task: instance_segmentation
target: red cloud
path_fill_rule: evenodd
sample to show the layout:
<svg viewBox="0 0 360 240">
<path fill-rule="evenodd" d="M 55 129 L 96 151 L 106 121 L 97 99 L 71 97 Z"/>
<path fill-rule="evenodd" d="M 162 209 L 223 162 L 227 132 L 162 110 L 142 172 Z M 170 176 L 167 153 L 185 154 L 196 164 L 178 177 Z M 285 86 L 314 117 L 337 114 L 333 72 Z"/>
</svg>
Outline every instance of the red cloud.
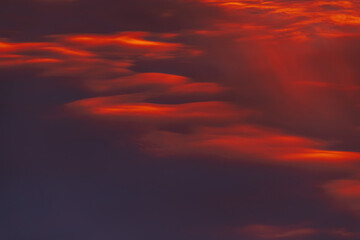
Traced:
<svg viewBox="0 0 360 240">
<path fill-rule="evenodd" d="M 171 43 L 160 40 L 168 39 L 168 36 L 159 35 L 143 32 L 125 32 L 111 35 L 87 35 L 53 36 L 53 41 L 45 42 L 14 43 L 9 41 L 4 41 L 0 42 L 0 66 L 4 67 L 19 66 L 36 66 L 41 76 L 62 76 L 73 77 L 77 79 L 75 85 L 82 86 L 93 91 L 100 92 L 123 90 L 134 87 L 160 87 L 162 91 L 171 92 L 178 94 L 191 93 L 191 87 L 196 92 L 216 93 L 223 89 L 215 83 L 193 83 L 185 77 L 175 75 L 159 73 L 143 73 L 139 74 L 135 73 L 129 69 L 137 59 L 142 58 L 150 59 L 169 58 L 179 56 L 191 56 L 199 52 L 179 43 Z M 145 39 L 148 37 L 157 38 L 157 41 Z"/>
<path fill-rule="evenodd" d="M 256 159 L 278 163 L 308 165 L 325 163 L 345 166 L 349 167 L 352 161 L 360 161 L 360 153 L 340 151 L 326 150 L 327 143 L 323 141 L 297 136 L 287 134 L 271 129 L 256 126 L 242 125 L 228 127 L 215 127 L 199 128 L 194 132 L 189 134 L 185 134 L 157 131 L 149 134 L 143 138 L 143 142 L 148 142 L 151 147 L 148 150 L 161 155 L 210 155 L 219 157 L 223 159 L 236 160 L 241 160 Z"/>
<path fill-rule="evenodd" d="M 219 93 L 224 89 L 220 84 L 208 82 L 196 82 L 189 78 L 182 76 L 154 72 L 146 73 L 136 73 L 129 69 L 139 57 L 154 59 L 181 56 L 192 56 L 198 52 L 183 44 L 167 42 L 168 38 L 162 35 L 140 32 L 125 32 L 111 35 L 79 35 L 57 36 L 51 42 L 28 43 L 13 43 L 4 41 L 0 43 L 0 66 L 32 64 L 42 66 L 41 75 L 66 76 L 76 78 L 75 85 L 99 94 L 120 94 L 130 90 L 139 93 L 135 96 L 131 95 L 92 98 L 80 100 L 67 105 L 75 113 L 96 118 L 145 122 L 153 130 L 141 139 L 153 146 L 153 150 L 167 154 L 211 154 L 216 156 L 234 159 L 253 158 L 282 163 L 340 163 L 356 161 L 360 159 L 359 153 L 329 150 L 329 143 L 309 138 L 288 134 L 280 131 L 259 126 L 243 125 L 243 117 L 249 115 L 251 111 L 240 109 L 226 102 L 209 99 L 205 101 L 176 104 L 156 104 L 148 100 L 152 97 L 162 97 L 171 95 L 182 96 Z M 271 112 L 279 118 L 279 112 L 285 115 L 292 115 L 290 119 L 306 116 L 311 107 L 321 108 L 321 119 L 334 119 L 338 116 L 342 116 L 331 103 L 331 96 L 312 92 L 298 87 L 310 81 L 302 80 L 316 78 L 316 73 L 303 66 L 303 52 L 292 50 L 290 55 L 287 50 L 299 45 L 276 46 L 260 44 L 257 48 L 260 62 L 253 56 L 254 67 L 259 75 L 266 75 L 265 67 L 279 82 L 262 82 L 256 86 L 264 88 L 275 98 L 285 100 L 279 104 L 280 110 Z M 309 7 L 287 2 L 268 2 L 261 4 L 235 1 L 219 3 L 237 11 L 252 8 L 265 9 L 264 17 L 270 14 L 301 15 L 307 13 Z M 158 131 L 162 126 L 170 123 L 191 124 L 193 132 L 186 134 Z M 351 80 L 353 75 L 343 62 L 338 61 L 338 66 L 343 66 L 336 74 Z M 242 28 L 253 31 L 263 31 L 267 27 L 251 22 Z M 282 97 L 274 90 L 277 83 L 284 91 Z M 343 85 L 330 83 L 325 86 L 339 87 Z M 209 125 L 215 125 L 223 127 L 204 128 Z M 311 120 L 316 119 L 317 115 L 313 114 Z M 225 127 L 229 123 L 238 125 Z M 291 110 L 286 106 L 292 106 Z"/>
<path fill-rule="evenodd" d="M 209 94 L 222 92 L 225 88 L 216 83 L 208 83 L 204 82 L 202 83 L 189 83 L 181 85 L 175 86 L 170 90 L 172 94 L 194 94 L 192 93 L 198 94 L 205 93 Z"/>
<path fill-rule="evenodd" d="M 244 237 L 249 237 L 252 239 L 300 239 L 319 236 L 321 235 L 328 236 L 340 237 L 342 239 L 351 239 L 354 237 L 358 237 L 360 233 L 350 231 L 345 228 L 321 228 L 305 227 L 301 225 L 277 226 L 279 225 L 252 224 L 254 225 L 248 225 L 244 227 L 236 228 L 231 228 L 225 231 L 234 235 Z"/>
<path fill-rule="evenodd" d="M 148 87 L 153 93 L 158 94 L 170 94 L 174 95 L 195 94 L 213 94 L 221 92 L 225 89 L 218 84 L 214 83 L 201 82 L 203 83 L 196 82 L 192 82 L 189 78 L 181 76 L 171 74 L 157 73 L 139 73 L 119 78 L 106 80 L 97 80 L 90 82 L 86 83 L 89 89 L 98 92 L 103 92 L 129 89 L 139 87 Z"/>
<path fill-rule="evenodd" d="M 353 31 L 348 28 L 358 28 L 360 25 L 360 12 L 355 1 L 279 1 L 275 0 L 271 1 L 251 1 L 229 0 L 198 0 L 206 4 L 211 4 L 225 9 L 228 13 L 229 19 L 226 24 L 220 23 L 219 26 L 221 30 L 227 32 L 231 23 L 237 25 L 237 30 L 231 30 L 248 34 L 244 34 L 246 39 L 259 39 L 266 40 L 273 39 L 277 40 L 282 38 L 302 41 L 321 36 L 326 37 L 352 36 L 357 35 L 357 31 Z M 243 27 L 244 23 L 248 26 L 245 30 Z"/>
<path fill-rule="evenodd" d="M 324 188 L 327 193 L 341 206 L 352 211 L 357 214 L 360 214 L 360 180 L 356 179 L 345 179 L 341 180 L 335 180 L 328 183 L 324 185 Z"/>
<path fill-rule="evenodd" d="M 157 104 L 145 102 L 141 95 L 123 95 L 117 97 L 116 96 L 81 100 L 68 104 L 68 106 L 75 114 L 80 113 L 95 118 L 110 119 L 127 120 L 139 122 L 156 126 L 169 123 L 182 123 L 197 124 L 200 122 L 204 124 L 209 123 L 222 123 L 232 121 L 236 121 L 240 117 L 248 115 L 250 112 L 245 111 L 243 112 L 238 111 L 233 107 L 227 103 L 214 101 L 208 102 L 198 102 L 179 104 Z"/>
<path fill-rule="evenodd" d="M 80 35 L 68 37 L 67 40 L 73 42 L 90 45 L 105 45 L 109 44 L 114 45 L 124 45 L 136 47 L 142 48 L 141 47 L 149 48 L 147 47 L 156 48 L 160 48 L 168 50 L 172 50 L 184 46 L 178 43 L 170 43 L 154 41 L 144 39 L 151 34 L 144 32 L 125 32 L 125 33 L 114 35 L 109 36 L 93 35 Z"/>
<path fill-rule="evenodd" d="M 150 58 L 155 59 L 170 58 L 182 55 L 186 56 L 193 55 L 197 55 L 200 53 L 198 50 L 192 49 L 182 44 L 178 43 L 164 42 L 163 40 L 169 39 L 165 36 L 152 34 L 145 32 L 124 32 L 119 34 L 107 35 L 76 35 L 65 37 L 60 37 L 64 41 L 74 46 L 83 47 L 90 49 L 109 47 L 113 48 L 120 52 L 123 55 L 133 55 L 135 54 L 143 58 Z M 158 38 L 157 41 L 145 39 L 148 37 Z M 103 53 L 107 53 L 105 49 Z"/>
<path fill-rule="evenodd" d="M 263 239 L 278 239 L 297 238 L 305 237 L 311 235 L 312 235 L 318 232 L 318 230 L 312 228 L 298 227 L 295 226 L 285 227 L 269 225 L 251 225 L 240 229 L 237 232 L 242 235 L 246 235 Z"/>
<path fill-rule="evenodd" d="M 162 41 L 169 39 L 165 36 L 152 34 L 144 32 L 125 32 L 112 35 L 82 35 L 60 36 L 53 36 L 54 41 L 44 42 L 14 43 L 7 41 L 0 41 L 0 65 L 7 66 L 22 65 L 31 62 L 35 59 L 39 62 L 43 59 L 52 59 L 69 63 L 75 67 L 74 65 L 91 60 L 102 60 L 113 61 L 112 65 L 120 61 L 133 61 L 139 58 L 154 59 L 171 58 L 179 56 L 189 56 L 198 55 L 199 51 L 179 43 L 173 43 Z M 156 37 L 158 41 L 147 40 L 146 37 Z M 118 60 L 113 60 L 115 56 Z"/>
<path fill-rule="evenodd" d="M 93 82 L 89 87 L 96 91 L 107 91 L 121 89 L 125 89 L 130 87 L 149 86 L 166 87 L 166 89 L 179 85 L 182 86 L 190 80 L 185 77 L 181 76 L 161 73 L 140 73 L 132 75 L 115 79 L 106 80 L 98 81 Z"/>
</svg>

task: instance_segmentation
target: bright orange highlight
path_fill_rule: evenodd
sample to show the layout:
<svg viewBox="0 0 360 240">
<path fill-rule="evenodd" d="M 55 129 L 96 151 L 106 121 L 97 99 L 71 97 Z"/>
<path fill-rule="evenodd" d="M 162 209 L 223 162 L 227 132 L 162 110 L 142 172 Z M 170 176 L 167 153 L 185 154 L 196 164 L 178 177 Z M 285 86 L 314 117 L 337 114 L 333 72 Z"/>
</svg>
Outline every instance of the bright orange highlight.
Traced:
<svg viewBox="0 0 360 240">
<path fill-rule="evenodd" d="M 79 42 L 79 43 L 95 45 L 118 44 L 123 44 L 136 47 L 154 47 L 159 48 L 157 47 L 164 48 L 177 48 L 182 46 L 181 44 L 173 43 L 160 42 L 152 41 L 144 39 L 148 34 L 144 32 L 130 32 L 111 36 L 90 35 L 78 36 L 73 36 L 66 39 L 73 42 Z"/>
<path fill-rule="evenodd" d="M 318 149 L 304 149 L 304 152 L 288 154 L 283 155 L 285 156 L 280 157 L 285 160 L 301 160 L 299 161 L 306 159 L 313 161 L 337 162 L 352 161 L 360 161 L 360 153 L 351 152 L 339 151 L 320 150 Z"/>
<path fill-rule="evenodd" d="M 180 104 L 163 104 L 141 103 L 127 103 L 125 99 L 119 99 L 126 103 L 117 103 L 118 99 L 110 97 L 109 98 L 87 99 L 82 100 L 69 104 L 69 107 L 73 109 L 77 109 L 83 112 L 94 116 L 123 117 L 140 118 L 136 120 L 143 120 L 143 117 L 148 117 L 161 120 L 160 121 L 168 119 L 173 119 L 177 121 L 183 121 L 186 119 L 203 119 L 207 121 L 217 121 L 221 119 L 231 118 L 231 117 L 235 118 L 241 115 L 241 112 L 236 112 L 234 108 L 225 103 L 213 101 L 211 102 L 199 102 Z"/>
<path fill-rule="evenodd" d="M 131 115 L 132 114 L 156 114 L 165 115 L 170 114 L 176 110 L 175 108 L 161 106 L 150 104 L 144 104 L 142 105 L 121 105 L 110 107 L 99 108 L 95 110 L 96 115 L 97 114 L 113 114 L 118 115 L 127 114 Z"/>
<path fill-rule="evenodd" d="M 81 50 L 77 50 L 71 49 L 64 47 L 45 47 L 42 49 L 58 52 L 67 55 L 81 56 L 85 57 L 89 57 L 95 55 L 91 53 L 86 51 Z"/>
</svg>

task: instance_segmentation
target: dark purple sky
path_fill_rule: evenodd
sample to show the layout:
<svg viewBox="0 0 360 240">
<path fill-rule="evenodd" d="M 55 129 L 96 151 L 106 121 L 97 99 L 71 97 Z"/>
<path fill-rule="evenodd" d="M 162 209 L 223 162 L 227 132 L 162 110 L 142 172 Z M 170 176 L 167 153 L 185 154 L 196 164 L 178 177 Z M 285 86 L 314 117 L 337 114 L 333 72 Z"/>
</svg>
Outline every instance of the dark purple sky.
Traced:
<svg viewBox="0 0 360 240">
<path fill-rule="evenodd" d="M 0 239 L 29 240 L 143 240 L 260 240 L 273 239 L 296 240 L 360 240 L 360 26 L 360 4 L 356 1 L 262 0 L 132 0 L 1 0 L 0 5 L 0 46 L 1 132 L 2 136 L 0 198 L 2 209 Z"/>
</svg>

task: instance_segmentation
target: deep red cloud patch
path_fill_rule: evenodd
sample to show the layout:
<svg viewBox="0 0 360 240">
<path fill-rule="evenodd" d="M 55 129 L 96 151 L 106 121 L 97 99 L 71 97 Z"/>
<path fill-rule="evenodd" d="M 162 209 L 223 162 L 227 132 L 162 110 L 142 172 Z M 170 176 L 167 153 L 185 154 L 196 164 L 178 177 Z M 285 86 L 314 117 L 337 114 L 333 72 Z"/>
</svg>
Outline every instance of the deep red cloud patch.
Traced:
<svg viewBox="0 0 360 240">
<path fill-rule="evenodd" d="M 334 199 L 335 203 L 340 205 L 342 207 L 349 209 L 355 213 L 360 215 L 360 181 L 357 179 L 342 179 L 340 180 L 335 180 L 328 183 L 324 185 L 324 188 L 329 195 Z"/>
</svg>

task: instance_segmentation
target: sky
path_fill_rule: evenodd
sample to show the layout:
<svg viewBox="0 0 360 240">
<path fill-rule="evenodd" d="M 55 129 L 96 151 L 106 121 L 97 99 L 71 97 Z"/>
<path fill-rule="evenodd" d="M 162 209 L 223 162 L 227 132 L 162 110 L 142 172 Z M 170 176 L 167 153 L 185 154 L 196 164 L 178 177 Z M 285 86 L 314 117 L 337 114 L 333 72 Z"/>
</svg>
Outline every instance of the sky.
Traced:
<svg viewBox="0 0 360 240">
<path fill-rule="evenodd" d="M 109 0 L 1 0 L 0 5 L 0 66 L 1 112 L 0 239 L 24 240 L 171 240 L 360 240 L 360 67 L 360 3 L 354 0 Z"/>
</svg>

